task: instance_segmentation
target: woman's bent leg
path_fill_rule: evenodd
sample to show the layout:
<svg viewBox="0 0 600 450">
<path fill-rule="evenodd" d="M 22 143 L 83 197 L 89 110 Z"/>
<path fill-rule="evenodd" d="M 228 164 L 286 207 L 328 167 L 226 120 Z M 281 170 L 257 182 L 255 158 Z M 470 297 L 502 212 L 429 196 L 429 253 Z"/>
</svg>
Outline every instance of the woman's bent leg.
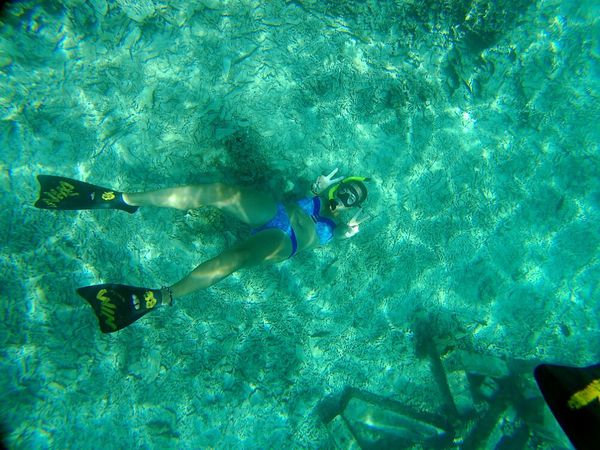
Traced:
<svg viewBox="0 0 600 450">
<path fill-rule="evenodd" d="M 269 221 L 274 215 L 276 211 L 276 203 L 270 194 L 250 188 L 234 186 L 221 183 L 211 183 L 211 184 L 183 186 L 139 193 L 124 193 L 123 197 L 126 203 L 135 206 L 145 206 L 168 207 L 184 210 L 198 208 L 202 206 L 212 206 L 220 209 L 244 222 L 254 226 L 261 225 Z"/>
<path fill-rule="evenodd" d="M 207 288 L 215 284 L 237 270 L 264 262 L 280 262 L 288 258 L 291 252 L 291 243 L 289 237 L 279 229 L 270 229 L 258 233 L 239 245 L 222 253 L 215 257 L 201 264 L 184 278 L 170 287 L 173 298 L 180 297 L 201 289 Z"/>
</svg>

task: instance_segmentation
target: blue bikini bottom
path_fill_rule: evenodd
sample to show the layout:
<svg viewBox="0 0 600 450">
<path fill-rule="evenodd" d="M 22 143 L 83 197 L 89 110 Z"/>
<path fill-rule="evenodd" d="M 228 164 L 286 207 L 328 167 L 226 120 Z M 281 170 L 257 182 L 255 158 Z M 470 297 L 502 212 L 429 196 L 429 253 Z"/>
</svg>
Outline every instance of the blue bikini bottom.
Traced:
<svg viewBox="0 0 600 450">
<path fill-rule="evenodd" d="M 290 237 L 292 246 L 292 251 L 289 257 L 290 259 L 297 252 L 297 239 L 286 210 L 282 203 L 277 203 L 277 210 L 275 215 L 269 222 L 259 227 L 251 229 L 251 234 L 254 235 L 259 232 L 269 229 L 279 229 Z"/>
</svg>

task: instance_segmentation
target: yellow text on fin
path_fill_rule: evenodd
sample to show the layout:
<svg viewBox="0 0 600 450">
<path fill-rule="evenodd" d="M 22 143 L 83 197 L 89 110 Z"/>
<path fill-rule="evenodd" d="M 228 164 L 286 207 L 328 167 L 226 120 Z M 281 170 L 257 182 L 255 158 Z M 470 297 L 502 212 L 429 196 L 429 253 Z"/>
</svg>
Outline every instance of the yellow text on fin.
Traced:
<svg viewBox="0 0 600 450">
<path fill-rule="evenodd" d="M 580 409 L 586 406 L 595 400 L 600 401 L 600 379 L 596 379 L 583 389 L 577 392 L 571 396 L 568 402 L 568 406 L 572 409 Z"/>
<path fill-rule="evenodd" d="M 48 207 L 57 208 L 59 203 L 66 198 L 80 195 L 75 191 L 75 187 L 71 184 L 64 181 L 61 181 L 56 187 L 48 191 L 43 193 L 42 199 Z"/>
<path fill-rule="evenodd" d="M 106 289 L 101 289 L 95 297 L 103 303 L 100 309 L 100 315 L 104 317 L 105 324 L 109 326 L 113 330 L 117 330 L 117 326 L 115 322 L 115 312 L 116 306 L 111 303 L 110 298 L 106 295 L 107 291 Z"/>
</svg>

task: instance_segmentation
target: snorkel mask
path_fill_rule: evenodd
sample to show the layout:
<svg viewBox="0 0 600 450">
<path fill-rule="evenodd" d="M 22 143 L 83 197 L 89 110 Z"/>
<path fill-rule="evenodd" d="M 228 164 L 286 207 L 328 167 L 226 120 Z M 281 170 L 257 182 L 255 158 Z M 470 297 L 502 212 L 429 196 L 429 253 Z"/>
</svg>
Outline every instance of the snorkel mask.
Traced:
<svg viewBox="0 0 600 450">
<path fill-rule="evenodd" d="M 364 177 L 353 177 L 348 177 L 344 179 L 339 183 L 333 186 L 328 192 L 329 205 L 332 212 L 341 204 L 345 207 L 356 207 L 361 205 L 367 197 L 367 190 L 363 183 L 370 180 L 370 178 Z"/>
</svg>

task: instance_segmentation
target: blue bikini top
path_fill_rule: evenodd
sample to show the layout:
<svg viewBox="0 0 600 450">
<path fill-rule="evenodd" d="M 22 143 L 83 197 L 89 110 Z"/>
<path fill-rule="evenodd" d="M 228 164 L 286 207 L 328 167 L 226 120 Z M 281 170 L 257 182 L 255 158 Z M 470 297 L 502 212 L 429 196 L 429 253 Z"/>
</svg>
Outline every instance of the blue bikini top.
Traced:
<svg viewBox="0 0 600 450">
<path fill-rule="evenodd" d="M 310 216 L 315 224 L 315 230 L 321 244 L 327 244 L 333 237 L 334 230 L 336 226 L 335 222 L 329 218 L 320 216 L 319 214 L 321 206 L 321 199 L 316 195 L 315 197 L 302 199 L 296 202 L 299 206 L 306 214 Z"/>
</svg>

